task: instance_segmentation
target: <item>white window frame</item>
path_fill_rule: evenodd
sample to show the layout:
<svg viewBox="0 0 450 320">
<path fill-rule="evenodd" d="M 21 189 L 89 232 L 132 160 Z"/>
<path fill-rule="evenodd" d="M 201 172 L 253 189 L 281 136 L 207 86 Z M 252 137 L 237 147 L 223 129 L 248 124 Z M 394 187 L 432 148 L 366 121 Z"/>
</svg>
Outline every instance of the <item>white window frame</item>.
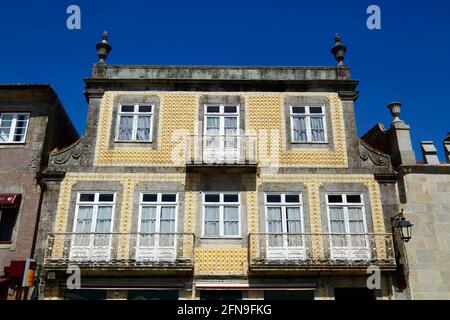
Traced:
<svg viewBox="0 0 450 320">
<path fill-rule="evenodd" d="M 27 133 L 29 125 L 30 115 L 30 113 L 24 112 L 1 112 L 0 115 L 0 126 L 1 128 L 2 124 L 3 115 L 13 115 L 13 118 L 11 123 L 11 127 L 8 139 L 8 141 L 0 141 L 0 144 L 22 144 L 26 142 Z M 23 139 L 20 141 L 13 141 L 17 127 L 17 118 L 22 115 L 26 115 L 26 124 L 25 131 L 23 135 Z"/>
<path fill-rule="evenodd" d="M 119 108 L 118 110 L 116 127 L 115 142 L 134 143 L 153 143 L 153 132 L 154 112 L 155 104 L 119 104 Z M 136 136 L 138 124 L 138 116 L 150 116 L 151 118 L 150 125 L 149 140 L 136 140 Z M 119 138 L 120 128 L 120 120 L 121 116 L 133 116 L 132 140 L 122 140 Z M 146 106 L 151 107 L 152 112 L 139 112 L 139 106 Z M 133 106 L 134 108 L 133 112 L 122 112 L 122 106 Z"/>
<path fill-rule="evenodd" d="M 241 234 L 242 230 L 241 223 L 242 223 L 241 210 L 241 192 L 202 192 L 202 237 L 207 238 L 242 238 Z M 224 235 L 224 206 L 238 206 L 238 235 Z M 219 207 L 219 235 L 205 235 L 205 206 L 215 206 Z M 205 197 L 209 194 L 219 194 L 219 202 L 205 202 Z M 226 194 L 238 195 L 238 202 L 224 202 L 223 199 Z"/>
<path fill-rule="evenodd" d="M 326 193 L 327 216 L 329 233 L 332 234 L 331 228 L 330 213 L 330 207 L 342 207 L 344 210 L 344 218 L 345 234 L 350 234 L 350 228 L 348 216 L 348 207 L 361 207 L 362 209 L 363 220 L 364 228 L 364 233 L 362 234 L 367 234 L 367 228 L 366 213 L 364 199 L 364 194 L 357 192 L 334 192 L 330 193 Z M 344 201 L 340 203 L 331 203 L 327 200 L 329 195 L 341 195 Z M 356 203 L 351 203 L 347 202 L 347 195 L 359 195 L 362 202 Z"/>
<path fill-rule="evenodd" d="M 77 198 L 76 207 L 73 225 L 72 232 L 76 234 L 76 229 L 78 216 L 79 206 L 86 206 L 91 205 L 93 208 L 91 227 L 90 233 L 95 233 L 95 228 L 97 219 L 98 209 L 99 206 L 105 206 L 109 205 L 112 206 L 111 220 L 111 224 L 109 233 L 113 233 L 115 210 L 116 192 L 101 191 L 79 191 L 77 194 Z M 100 202 L 98 197 L 102 194 L 113 194 L 113 202 L 108 201 L 104 201 Z M 94 201 L 90 202 L 86 201 L 81 201 L 80 198 L 82 194 L 94 194 Z"/>
<path fill-rule="evenodd" d="M 219 117 L 219 136 L 225 136 L 225 122 L 224 117 L 237 117 L 237 131 L 236 136 L 240 135 L 240 104 L 233 105 L 235 104 L 204 104 L 204 125 L 203 134 L 208 137 L 207 130 L 207 117 L 211 116 L 212 117 Z M 208 107 L 219 107 L 219 113 L 208 113 L 207 110 Z M 225 113 L 225 107 L 236 107 L 236 113 Z"/>
<path fill-rule="evenodd" d="M 302 193 L 292 192 L 268 192 L 264 193 L 265 215 L 265 221 L 266 233 L 269 233 L 268 228 L 268 207 L 280 207 L 282 215 L 282 230 L 281 234 L 289 234 L 287 231 L 287 207 L 299 207 L 300 209 L 301 233 L 304 234 L 304 217 L 303 210 Z M 281 195 L 281 202 L 267 202 L 267 195 Z M 285 202 L 286 195 L 299 195 L 299 202 Z"/>
<path fill-rule="evenodd" d="M 325 105 L 308 105 L 304 106 L 298 105 L 291 105 L 290 108 L 290 117 L 291 139 L 291 143 L 298 144 L 305 143 L 320 144 L 324 144 L 328 143 L 326 111 L 325 110 Z M 298 141 L 294 140 L 294 127 L 293 118 L 296 117 L 303 117 L 305 118 L 307 141 Z M 311 117 L 322 117 L 323 121 L 324 137 L 324 141 L 312 141 Z M 322 107 L 322 113 L 310 113 L 310 107 Z M 294 107 L 305 107 L 305 113 L 294 113 L 293 110 Z"/>
<path fill-rule="evenodd" d="M 178 213 L 178 192 L 156 192 L 146 191 L 140 193 L 139 211 L 138 224 L 138 233 L 141 233 L 141 229 L 142 207 L 145 206 L 156 206 L 156 216 L 155 229 L 154 233 L 160 233 L 160 226 L 161 210 L 162 206 L 175 206 L 175 216 L 174 233 L 177 233 Z M 152 202 L 144 201 L 143 198 L 145 194 L 157 194 L 157 202 Z M 176 198 L 174 202 L 162 201 L 162 194 L 174 194 Z"/>
</svg>

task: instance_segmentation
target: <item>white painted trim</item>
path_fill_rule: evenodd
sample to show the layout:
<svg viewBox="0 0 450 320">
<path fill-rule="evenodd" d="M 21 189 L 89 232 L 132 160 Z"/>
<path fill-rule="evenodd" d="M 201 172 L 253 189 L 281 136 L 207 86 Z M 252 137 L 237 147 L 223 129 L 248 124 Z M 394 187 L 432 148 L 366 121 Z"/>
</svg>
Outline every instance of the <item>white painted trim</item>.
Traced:
<svg viewBox="0 0 450 320">
<path fill-rule="evenodd" d="M 311 106 L 307 105 L 303 106 L 291 105 L 289 106 L 290 116 L 290 127 L 291 143 L 299 144 L 304 143 L 320 144 L 324 144 L 328 143 L 327 122 L 327 118 L 325 109 L 325 105 L 313 105 Z M 293 118 L 296 117 L 303 117 L 305 118 L 307 141 L 298 141 L 294 139 L 294 133 Z M 323 141 L 312 141 L 311 117 L 322 117 L 323 121 L 324 136 L 325 140 Z M 293 112 L 294 107 L 305 107 L 305 114 L 298 114 Z M 318 114 L 314 113 L 310 113 L 310 107 L 322 107 L 322 113 Z"/>
<path fill-rule="evenodd" d="M 153 141 L 154 114 L 155 104 L 119 104 L 118 108 L 116 124 L 115 133 L 115 138 L 114 142 L 137 143 L 152 143 Z M 119 140 L 120 116 L 132 116 L 133 117 L 132 140 Z M 149 140 L 136 140 L 136 136 L 138 121 L 138 116 L 150 116 L 151 118 L 150 125 Z M 122 112 L 121 109 L 123 105 L 129 106 L 134 105 L 134 112 Z M 152 106 L 152 112 L 138 112 L 140 106 Z"/>
</svg>

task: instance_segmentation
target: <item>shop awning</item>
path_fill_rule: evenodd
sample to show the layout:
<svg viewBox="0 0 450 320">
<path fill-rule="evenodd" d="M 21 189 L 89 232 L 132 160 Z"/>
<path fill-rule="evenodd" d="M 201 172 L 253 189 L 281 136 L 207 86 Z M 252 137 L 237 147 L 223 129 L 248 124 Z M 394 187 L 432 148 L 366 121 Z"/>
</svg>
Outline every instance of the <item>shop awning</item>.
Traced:
<svg viewBox="0 0 450 320">
<path fill-rule="evenodd" d="M 13 194 L 0 194 L 0 204 L 8 204 L 10 205 L 19 203 L 21 198 L 21 194 L 15 193 Z"/>
</svg>

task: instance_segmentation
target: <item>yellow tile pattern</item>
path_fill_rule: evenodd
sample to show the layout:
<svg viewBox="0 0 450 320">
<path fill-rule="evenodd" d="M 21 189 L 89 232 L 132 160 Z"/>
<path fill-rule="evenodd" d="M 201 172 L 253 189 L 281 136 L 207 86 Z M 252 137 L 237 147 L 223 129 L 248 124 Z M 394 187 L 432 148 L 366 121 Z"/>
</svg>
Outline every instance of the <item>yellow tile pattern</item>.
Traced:
<svg viewBox="0 0 450 320">
<path fill-rule="evenodd" d="M 195 250 L 195 268 L 194 273 L 197 275 L 243 275 L 247 274 L 248 267 L 247 262 L 247 249 L 240 246 L 207 246 L 197 247 Z"/>
<path fill-rule="evenodd" d="M 279 166 L 288 167 L 316 167 L 339 168 L 348 167 L 342 104 L 337 94 L 333 93 L 257 93 L 228 92 L 226 93 L 213 93 L 217 95 L 239 95 L 243 97 L 246 105 L 245 112 L 246 134 L 257 135 L 258 145 L 258 159 L 260 167 L 271 166 L 275 163 Z M 99 121 L 94 162 L 94 166 L 184 166 L 185 137 L 199 132 L 198 124 L 199 96 L 212 93 L 208 92 L 148 92 L 149 95 L 157 95 L 161 101 L 158 140 L 158 146 L 156 150 L 147 147 L 109 148 L 114 100 L 120 95 L 144 94 L 140 92 L 130 92 L 110 91 L 105 93 L 100 106 Z M 328 134 L 333 136 L 334 144 L 334 150 L 312 149 L 299 149 L 288 151 L 286 147 L 286 130 L 284 118 L 284 99 L 288 96 L 321 96 L 329 99 L 331 108 L 331 122 L 332 132 Z M 173 162 L 173 154 L 181 155 L 178 162 Z M 266 136 L 269 140 L 265 141 Z"/>
</svg>

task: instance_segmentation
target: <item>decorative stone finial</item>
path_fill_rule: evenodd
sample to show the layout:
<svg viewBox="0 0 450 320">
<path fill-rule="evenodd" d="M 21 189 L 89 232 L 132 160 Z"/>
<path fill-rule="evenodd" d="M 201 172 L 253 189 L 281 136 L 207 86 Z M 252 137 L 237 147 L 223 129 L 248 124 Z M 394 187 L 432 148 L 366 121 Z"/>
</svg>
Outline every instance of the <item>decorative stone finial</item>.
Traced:
<svg viewBox="0 0 450 320">
<path fill-rule="evenodd" d="M 391 113 L 391 114 L 394 118 L 392 122 L 393 123 L 403 121 L 399 118 L 401 111 L 401 104 L 398 102 L 392 102 L 387 106 Z"/>
<path fill-rule="evenodd" d="M 343 61 L 345 57 L 346 49 L 347 49 L 345 45 L 341 43 L 341 39 L 338 33 L 335 36 L 335 44 L 332 48 L 331 51 L 335 58 L 338 62 L 338 66 L 342 66 L 343 65 Z"/>
<path fill-rule="evenodd" d="M 110 44 L 107 42 L 108 36 L 108 34 L 105 30 L 102 35 L 102 39 L 100 42 L 96 44 L 97 54 L 99 58 L 99 63 L 104 63 L 106 58 L 108 57 L 108 55 L 112 48 Z"/>
</svg>

